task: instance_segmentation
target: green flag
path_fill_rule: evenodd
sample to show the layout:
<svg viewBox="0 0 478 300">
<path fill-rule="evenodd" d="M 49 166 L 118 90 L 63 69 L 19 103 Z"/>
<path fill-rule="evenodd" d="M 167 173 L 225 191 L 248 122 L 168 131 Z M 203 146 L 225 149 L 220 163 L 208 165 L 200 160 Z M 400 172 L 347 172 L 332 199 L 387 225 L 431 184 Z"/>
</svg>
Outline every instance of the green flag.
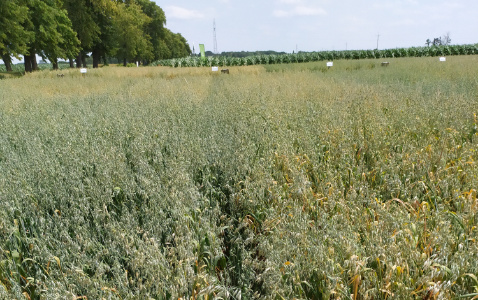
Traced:
<svg viewBox="0 0 478 300">
<path fill-rule="evenodd" d="M 205 49 L 204 44 L 199 44 L 200 51 L 202 59 L 203 58 L 205 58 Z"/>
</svg>

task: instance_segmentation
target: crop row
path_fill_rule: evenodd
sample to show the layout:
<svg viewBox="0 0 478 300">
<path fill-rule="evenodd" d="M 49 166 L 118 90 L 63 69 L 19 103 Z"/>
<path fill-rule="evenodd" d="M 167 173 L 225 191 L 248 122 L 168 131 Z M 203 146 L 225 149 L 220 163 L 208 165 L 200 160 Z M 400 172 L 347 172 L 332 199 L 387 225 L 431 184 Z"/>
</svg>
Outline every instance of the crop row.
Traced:
<svg viewBox="0 0 478 300">
<path fill-rule="evenodd" d="M 381 50 L 356 50 L 334 51 L 308 52 L 302 52 L 290 54 L 276 55 L 262 55 L 243 57 L 212 56 L 204 58 L 191 56 L 183 58 L 157 61 L 152 64 L 157 65 L 176 67 L 193 67 L 216 66 L 242 66 L 264 64 L 302 63 L 307 62 L 346 59 L 373 59 L 386 58 L 409 57 L 428 57 L 458 55 L 469 55 L 478 54 L 478 44 L 473 45 L 454 45 L 427 47 L 400 48 Z"/>
<path fill-rule="evenodd" d="M 25 70 L 23 62 L 18 64 L 12 64 L 12 71 L 15 72 L 24 72 Z M 42 64 L 38 64 L 39 71 L 40 70 L 49 70 L 53 69 L 53 65 L 50 63 L 40 63 Z M 61 70 L 69 68 L 69 65 L 60 63 L 57 68 Z M 0 64 L 0 72 L 6 72 L 6 69 L 4 65 L 2 64 Z"/>
</svg>

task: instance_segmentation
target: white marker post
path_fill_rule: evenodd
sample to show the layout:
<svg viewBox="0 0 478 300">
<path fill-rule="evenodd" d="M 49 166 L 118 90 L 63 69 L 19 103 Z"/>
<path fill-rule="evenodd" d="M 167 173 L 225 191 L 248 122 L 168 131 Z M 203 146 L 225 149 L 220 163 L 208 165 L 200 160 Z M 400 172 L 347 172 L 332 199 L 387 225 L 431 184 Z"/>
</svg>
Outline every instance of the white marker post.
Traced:
<svg viewBox="0 0 478 300">
<path fill-rule="evenodd" d="M 439 61 L 440 59 L 440 62 L 446 62 L 446 57 L 440 57 Z"/>
<path fill-rule="evenodd" d="M 329 69 L 332 67 L 333 67 L 333 62 L 327 62 L 327 64 L 326 64 Z"/>
</svg>

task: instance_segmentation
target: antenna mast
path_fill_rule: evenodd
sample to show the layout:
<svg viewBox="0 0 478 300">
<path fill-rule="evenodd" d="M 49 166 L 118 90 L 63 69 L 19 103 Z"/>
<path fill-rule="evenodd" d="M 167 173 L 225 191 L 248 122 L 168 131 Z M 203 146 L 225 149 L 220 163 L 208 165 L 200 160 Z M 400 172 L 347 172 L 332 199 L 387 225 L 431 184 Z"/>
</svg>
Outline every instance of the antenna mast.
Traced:
<svg viewBox="0 0 478 300">
<path fill-rule="evenodd" d="M 216 32 L 216 27 L 215 18 L 213 21 L 213 50 L 216 55 L 218 51 L 217 49 L 217 45 Z"/>
</svg>

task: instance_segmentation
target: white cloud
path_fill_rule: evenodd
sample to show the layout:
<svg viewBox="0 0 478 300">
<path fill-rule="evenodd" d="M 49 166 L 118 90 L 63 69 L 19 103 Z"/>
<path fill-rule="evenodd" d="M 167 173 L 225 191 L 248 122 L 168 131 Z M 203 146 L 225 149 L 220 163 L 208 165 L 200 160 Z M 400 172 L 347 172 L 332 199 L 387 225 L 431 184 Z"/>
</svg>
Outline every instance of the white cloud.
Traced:
<svg viewBox="0 0 478 300">
<path fill-rule="evenodd" d="M 167 6 L 166 8 L 165 6 L 166 16 L 169 18 L 184 19 L 193 19 L 204 18 L 204 14 L 200 12 L 193 10 L 191 10 L 176 6 Z"/>
<path fill-rule="evenodd" d="M 391 22 L 391 25 L 396 26 L 418 26 L 418 22 L 412 19 L 403 19 L 395 22 Z"/>
<path fill-rule="evenodd" d="M 302 0 L 279 0 L 279 3 L 292 4 L 298 4 L 302 3 Z"/>
<path fill-rule="evenodd" d="M 320 8 L 316 8 L 303 6 L 296 6 L 296 7 L 290 10 L 274 10 L 272 14 L 276 17 L 284 17 L 303 16 L 309 16 L 326 15 L 327 13 L 324 9 Z"/>
</svg>

